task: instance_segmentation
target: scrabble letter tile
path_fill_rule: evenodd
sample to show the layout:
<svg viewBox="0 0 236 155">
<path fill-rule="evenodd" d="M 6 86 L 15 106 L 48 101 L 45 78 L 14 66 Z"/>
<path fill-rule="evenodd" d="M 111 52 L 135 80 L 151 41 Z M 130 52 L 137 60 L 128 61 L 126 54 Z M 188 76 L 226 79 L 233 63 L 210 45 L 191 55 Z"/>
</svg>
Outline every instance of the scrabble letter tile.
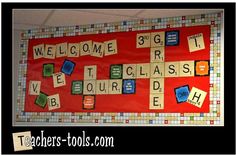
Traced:
<svg viewBox="0 0 236 155">
<path fill-rule="evenodd" d="M 84 80 L 83 87 L 83 94 L 88 95 L 90 95 L 95 94 L 96 86 L 96 80 Z"/>
<path fill-rule="evenodd" d="M 136 77 L 136 64 L 123 64 L 123 79 L 135 79 Z"/>
<path fill-rule="evenodd" d="M 104 43 L 94 42 L 93 41 L 93 46 L 91 56 L 99 57 L 102 58 L 104 54 Z"/>
<path fill-rule="evenodd" d="M 44 56 L 44 44 L 41 44 L 33 47 L 33 54 L 34 52 L 33 56 L 34 54 L 34 59 L 37 59 L 45 57 Z"/>
<path fill-rule="evenodd" d="M 108 90 L 109 84 L 109 80 L 97 80 L 96 83 L 96 94 L 109 94 L 109 88 Z"/>
<path fill-rule="evenodd" d="M 165 51 L 165 47 L 153 47 L 155 48 L 150 48 L 150 58 L 151 62 L 164 62 Z"/>
<path fill-rule="evenodd" d="M 104 48 L 105 52 L 105 56 L 116 54 L 118 53 L 117 45 L 117 41 L 115 40 L 112 40 L 104 42 L 105 47 Z"/>
<path fill-rule="evenodd" d="M 164 94 L 150 94 L 150 100 L 149 109 L 153 110 L 160 109 L 164 109 Z"/>
<path fill-rule="evenodd" d="M 150 94 L 153 94 L 164 93 L 164 78 L 151 78 L 150 81 Z"/>
<path fill-rule="evenodd" d="M 29 94 L 32 95 L 39 95 L 40 93 L 41 81 L 30 81 L 29 84 Z"/>
<path fill-rule="evenodd" d="M 61 44 L 57 44 L 56 47 L 56 57 L 63 57 L 67 56 L 67 43 L 59 43 Z"/>
<path fill-rule="evenodd" d="M 151 47 L 165 46 L 165 32 L 152 32 L 151 35 Z"/>
<path fill-rule="evenodd" d="M 150 63 L 151 68 L 150 71 L 151 72 L 150 75 L 152 78 L 160 77 L 164 77 L 164 63 Z"/>
<path fill-rule="evenodd" d="M 44 58 L 51 59 L 55 59 L 56 51 L 56 46 L 54 45 L 45 45 L 45 49 Z"/>
<path fill-rule="evenodd" d="M 25 131 L 27 132 L 22 132 L 12 133 L 14 147 L 14 151 L 32 150 L 33 148 L 32 149 L 31 136 L 31 131 Z"/>
<path fill-rule="evenodd" d="M 84 80 L 92 80 L 96 79 L 97 75 L 97 66 L 95 65 L 91 65 L 93 66 L 84 66 Z"/>
<path fill-rule="evenodd" d="M 64 86 L 66 85 L 65 76 L 65 74 L 61 72 L 59 72 L 54 74 L 53 75 L 53 80 L 54 88 Z"/>
<path fill-rule="evenodd" d="M 80 54 L 81 56 L 90 55 L 91 54 L 92 46 L 92 41 L 83 41 L 85 42 L 80 42 Z"/>
<path fill-rule="evenodd" d="M 197 34 L 190 36 L 187 37 L 188 41 L 189 49 L 190 52 L 194 52 L 200 50 L 205 49 L 204 39 L 203 37 L 203 33 L 198 33 L 200 34 Z"/>
<path fill-rule="evenodd" d="M 78 43 L 69 43 L 68 46 L 67 56 L 70 57 L 79 57 L 80 49 L 80 44 Z"/>
<path fill-rule="evenodd" d="M 137 64 L 137 72 L 136 75 L 137 73 L 137 78 L 149 78 L 150 76 L 150 64 L 148 63 L 144 63 L 140 64 Z"/>
<path fill-rule="evenodd" d="M 189 77 L 194 76 L 194 61 L 180 61 L 180 68 L 179 72 L 180 70 L 179 76 L 182 77 Z"/>
<path fill-rule="evenodd" d="M 179 62 L 165 62 L 165 77 L 178 77 L 179 75 Z"/>
<path fill-rule="evenodd" d="M 121 79 L 119 80 L 109 80 L 109 94 L 122 94 L 122 80 Z"/>
<path fill-rule="evenodd" d="M 55 95 L 48 96 L 47 99 L 48 103 L 48 107 L 49 111 L 57 109 L 61 108 L 60 107 L 60 101 L 59 94 L 55 94 Z"/>
<path fill-rule="evenodd" d="M 150 33 L 139 33 L 138 35 L 137 33 L 136 40 L 136 48 L 145 48 L 150 47 Z"/>
<path fill-rule="evenodd" d="M 207 94 L 208 93 L 204 91 L 194 87 L 192 87 L 191 91 L 188 97 L 187 102 L 191 104 L 200 108 L 201 108 Z"/>
</svg>

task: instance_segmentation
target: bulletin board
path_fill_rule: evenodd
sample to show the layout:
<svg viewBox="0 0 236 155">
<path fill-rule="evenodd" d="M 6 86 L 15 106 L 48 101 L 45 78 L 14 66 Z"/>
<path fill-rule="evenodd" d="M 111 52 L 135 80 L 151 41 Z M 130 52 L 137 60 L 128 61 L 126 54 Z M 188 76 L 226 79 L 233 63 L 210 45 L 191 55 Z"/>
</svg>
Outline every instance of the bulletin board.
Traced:
<svg viewBox="0 0 236 155">
<path fill-rule="evenodd" d="M 14 117 L 15 125 L 82 125 L 143 126 L 222 126 L 224 118 L 223 110 L 224 106 L 223 99 L 223 58 L 222 39 L 222 12 L 218 13 L 188 16 L 148 19 L 110 23 L 83 25 L 67 27 L 54 27 L 24 31 L 21 35 L 21 59 L 19 63 L 18 94 L 17 102 L 14 106 Z"/>
</svg>

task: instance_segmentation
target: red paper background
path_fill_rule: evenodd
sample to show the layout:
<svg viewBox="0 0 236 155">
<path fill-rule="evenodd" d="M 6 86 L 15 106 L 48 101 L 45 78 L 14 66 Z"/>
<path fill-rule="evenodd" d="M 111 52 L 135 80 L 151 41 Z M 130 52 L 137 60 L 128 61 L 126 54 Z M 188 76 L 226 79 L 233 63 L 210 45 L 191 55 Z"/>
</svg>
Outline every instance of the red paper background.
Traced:
<svg viewBox="0 0 236 155">
<path fill-rule="evenodd" d="M 136 48 L 136 34 L 144 32 L 153 32 L 175 30 L 179 30 L 180 34 L 180 42 L 178 46 L 165 46 L 165 61 L 199 60 L 209 60 L 210 56 L 210 26 L 197 26 L 193 27 L 186 27 L 169 29 L 155 30 L 124 32 L 120 32 L 104 34 L 85 35 L 79 36 L 53 38 L 35 39 L 29 40 L 28 53 L 26 89 L 25 107 L 25 111 L 30 112 L 48 112 L 47 104 L 44 109 L 36 105 L 35 103 L 36 96 L 28 95 L 29 83 L 30 80 L 37 80 L 41 81 L 41 91 L 49 95 L 51 95 L 59 93 L 60 96 L 61 108 L 52 111 L 57 112 L 181 112 L 179 113 L 188 112 L 209 112 L 209 76 L 201 77 L 189 77 L 165 78 L 164 95 L 164 99 L 165 101 L 163 110 L 149 110 L 149 79 L 136 79 L 136 94 L 106 95 L 96 95 L 95 110 L 82 110 L 82 95 L 71 95 L 71 81 L 76 80 L 83 80 L 84 66 L 89 65 L 97 65 L 97 79 L 109 79 L 109 73 L 110 65 L 113 64 L 150 63 L 150 48 Z M 83 56 L 76 58 L 67 58 L 69 57 L 57 58 L 52 60 L 43 58 L 34 60 L 32 48 L 36 45 L 44 43 L 45 44 L 56 44 L 65 42 L 74 43 L 90 40 L 100 42 L 117 39 L 118 54 L 109 56 L 105 56 L 102 58 L 98 58 L 90 56 Z M 70 76 L 66 76 L 66 86 L 55 88 L 53 86 L 53 81 L 52 77 L 46 78 L 42 77 L 42 72 L 43 64 L 48 63 L 54 63 L 55 67 L 55 72 L 60 72 L 63 63 L 66 58 L 76 63 L 73 74 Z M 201 108 L 196 107 L 188 103 L 177 104 L 174 92 L 174 88 L 184 85 L 189 85 L 190 89 L 194 86 L 207 92 L 206 98 Z M 205 47 L 206 49 L 190 53 L 188 47 L 187 36 L 203 32 Z"/>
</svg>

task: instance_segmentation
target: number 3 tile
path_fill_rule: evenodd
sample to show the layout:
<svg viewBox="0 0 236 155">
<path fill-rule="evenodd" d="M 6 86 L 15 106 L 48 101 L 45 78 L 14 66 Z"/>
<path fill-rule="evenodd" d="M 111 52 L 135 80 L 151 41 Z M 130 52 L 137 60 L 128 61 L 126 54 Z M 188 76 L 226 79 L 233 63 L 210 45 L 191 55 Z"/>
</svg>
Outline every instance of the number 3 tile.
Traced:
<svg viewBox="0 0 236 155">
<path fill-rule="evenodd" d="M 145 48 L 150 47 L 150 33 L 139 33 L 141 34 L 137 34 L 136 39 L 136 48 Z"/>
</svg>

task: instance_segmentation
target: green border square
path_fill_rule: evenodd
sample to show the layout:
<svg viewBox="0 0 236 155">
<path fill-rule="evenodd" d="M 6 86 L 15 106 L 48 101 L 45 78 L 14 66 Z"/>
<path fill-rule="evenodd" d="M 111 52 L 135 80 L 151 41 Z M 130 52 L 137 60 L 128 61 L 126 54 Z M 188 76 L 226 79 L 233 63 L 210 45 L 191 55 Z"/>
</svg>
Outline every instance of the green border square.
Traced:
<svg viewBox="0 0 236 155">
<path fill-rule="evenodd" d="M 77 80 L 79 81 L 72 81 L 71 86 L 71 94 L 74 95 L 78 95 L 83 94 L 83 81 Z M 80 91 L 76 91 L 73 89 L 75 85 L 76 84 L 80 84 L 81 88 L 81 90 Z"/>
<path fill-rule="evenodd" d="M 51 77 L 54 72 L 54 64 L 50 63 L 48 64 L 43 64 L 43 76 L 46 77 Z M 50 70 L 47 72 L 46 73 L 47 69 L 46 71 L 47 68 L 52 69 Z"/>
<path fill-rule="evenodd" d="M 115 65 L 110 65 L 110 79 L 122 79 L 123 71 L 123 65 L 121 64 L 117 64 Z M 118 68 L 117 71 L 114 71 L 115 68 Z M 112 73 L 115 72 L 117 73 Z M 116 74 L 118 75 L 113 75 Z"/>
<path fill-rule="evenodd" d="M 49 95 L 44 94 L 46 93 L 41 92 L 40 93 L 37 97 L 35 101 L 35 104 L 43 108 L 46 106 L 47 100 L 47 96 Z"/>
</svg>

